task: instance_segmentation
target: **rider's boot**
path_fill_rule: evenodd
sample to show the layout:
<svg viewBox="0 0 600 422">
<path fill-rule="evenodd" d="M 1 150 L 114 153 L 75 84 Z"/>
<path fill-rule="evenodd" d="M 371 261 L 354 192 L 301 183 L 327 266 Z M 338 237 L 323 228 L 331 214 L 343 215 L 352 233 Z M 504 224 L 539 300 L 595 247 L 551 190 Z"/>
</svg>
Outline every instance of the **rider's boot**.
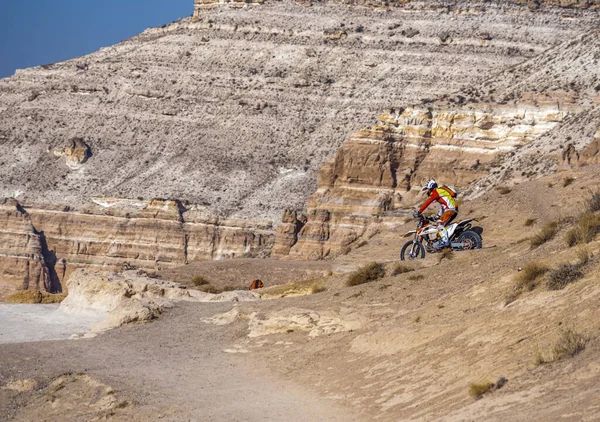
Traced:
<svg viewBox="0 0 600 422">
<path fill-rule="evenodd" d="M 438 230 L 440 234 L 441 238 L 441 243 L 440 241 L 439 247 L 440 249 L 446 247 L 450 246 L 450 243 L 447 230 L 444 226 L 438 226 Z"/>
</svg>

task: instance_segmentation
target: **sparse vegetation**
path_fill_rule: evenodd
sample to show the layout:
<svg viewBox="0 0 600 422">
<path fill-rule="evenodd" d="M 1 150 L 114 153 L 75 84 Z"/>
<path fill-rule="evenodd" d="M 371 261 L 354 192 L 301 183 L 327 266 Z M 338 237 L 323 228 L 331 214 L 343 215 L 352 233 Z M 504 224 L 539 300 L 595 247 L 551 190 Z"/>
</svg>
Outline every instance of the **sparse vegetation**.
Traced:
<svg viewBox="0 0 600 422">
<path fill-rule="evenodd" d="M 535 366 L 537 366 L 559 360 L 568 357 L 572 357 L 584 350 L 587 342 L 587 338 L 571 328 L 567 328 L 562 330 L 561 330 L 559 338 L 550 349 L 548 353 L 544 354 L 539 348 L 535 348 L 533 355 L 533 362 Z"/>
<path fill-rule="evenodd" d="M 385 269 L 383 264 L 374 262 L 359 269 L 352 273 L 346 282 L 347 286 L 354 286 L 374 281 L 381 278 L 385 277 Z"/>
<path fill-rule="evenodd" d="M 296 281 L 286 284 L 273 286 L 254 291 L 264 298 L 279 298 L 292 296 L 296 296 L 320 293 L 327 290 L 325 286 L 326 283 L 331 274 L 330 275 L 318 278 Z"/>
<path fill-rule="evenodd" d="M 588 202 L 588 211 L 592 213 L 599 211 L 600 211 L 600 191 L 597 191 L 592 194 L 592 196 Z"/>
<path fill-rule="evenodd" d="M 497 186 L 496 189 L 497 190 L 499 194 L 504 195 L 508 194 L 512 191 L 510 188 L 503 186 Z"/>
<path fill-rule="evenodd" d="M 571 177 L 566 177 L 563 179 L 563 183 L 562 186 L 565 187 L 569 186 L 571 184 L 575 181 L 575 178 Z"/>
<path fill-rule="evenodd" d="M 344 246 L 346 247 L 341 248 L 339 252 L 340 255 L 347 255 L 351 252 L 351 248 L 348 246 Z"/>
<path fill-rule="evenodd" d="M 396 276 L 401 274 L 410 272 L 414 271 L 414 269 L 409 267 L 402 264 L 397 264 L 392 273 L 392 276 Z"/>
<path fill-rule="evenodd" d="M 14 293 L 6 298 L 6 302 L 10 303 L 33 304 L 47 304 L 60 303 L 66 298 L 67 294 L 63 293 L 57 294 L 53 294 L 36 290 L 22 290 Z"/>
<path fill-rule="evenodd" d="M 560 290 L 564 288 L 569 284 L 583 277 L 583 273 L 580 265 L 567 264 L 563 264 L 548 273 L 548 275 L 546 283 L 549 290 Z"/>
<path fill-rule="evenodd" d="M 421 280 L 425 278 L 425 276 L 421 274 L 415 274 L 408 277 L 408 280 L 415 281 Z"/>
<path fill-rule="evenodd" d="M 558 222 L 552 221 L 545 224 L 540 231 L 535 234 L 532 238 L 530 242 L 532 248 L 538 247 L 552 239 L 555 236 L 559 229 Z"/>
<path fill-rule="evenodd" d="M 193 277 L 192 282 L 195 284 L 193 285 L 199 286 L 208 285 L 209 283 L 209 281 L 202 276 L 197 276 Z"/>
<path fill-rule="evenodd" d="M 363 247 L 367 245 L 368 245 L 368 241 L 364 240 L 360 242 L 359 242 L 356 247 L 359 248 Z"/>
<path fill-rule="evenodd" d="M 591 242 L 600 231 L 600 216 L 591 213 L 587 213 L 580 217 L 575 227 L 571 228 L 566 235 L 566 241 L 568 246 L 572 247 L 578 244 L 588 243 Z"/>
<path fill-rule="evenodd" d="M 537 221 L 537 219 L 533 218 L 527 218 L 529 219 L 525 220 L 524 225 L 525 227 L 529 227 L 534 225 Z"/>
<path fill-rule="evenodd" d="M 542 276 L 550 269 L 544 264 L 533 261 L 535 262 L 530 262 L 523 266 L 520 272 L 516 275 L 515 280 L 516 282 L 511 292 L 507 296 L 504 303 L 507 305 L 517 299 L 522 293 L 534 290 L 539 283 Z"/>
<path fill-rule="evenodd" d="M 584 350 L 587 340 L 584 336 L 570 328 L 568 328 L 561 331 L 561 336 L 553 346 L 552 351 L 553 360 L 557 360 L 566 357 L 570 357 L 574 356 L 583 350 Z"/>
<path fill-rule="evenodd" d="M 478 383 L 471 383 L 469 386 L 469 395 L 476 399 L 480 398 L 485 394 L 492 391 L 495 384 L 489 381 L 485 381 Z"/>
<path fill-rule="evenodd" d="M 313 294 L 317 294 L 323 292 L 327 290 L 324 286 L 317 285 L 313 285 L 310 290 L 310 293 Z"/>
<path fill-rule="evenodd" d="M 578 264 L 581 266 L 586 266 L 589 261 L 590 257 L 590 253 L 588 248 L 585 245 L 580 247 L 576 249 L 576 255 L 578 260 Z"/>
<path fill-rule="evenodd" d="M 206 293 L 216 294 L 221 292 L 216 288 L 216 287 L 210 284 L 203 284 L 205 285 L 201 285 L 200 290 Z"/>
</svg>

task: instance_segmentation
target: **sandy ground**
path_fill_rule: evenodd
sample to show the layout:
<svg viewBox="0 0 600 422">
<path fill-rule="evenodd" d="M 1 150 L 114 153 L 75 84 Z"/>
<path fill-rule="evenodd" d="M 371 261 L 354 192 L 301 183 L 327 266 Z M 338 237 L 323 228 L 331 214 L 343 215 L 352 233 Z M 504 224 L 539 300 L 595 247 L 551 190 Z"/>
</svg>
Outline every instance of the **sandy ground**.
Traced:
<svg viewBox="0 0 600 422">
<path fill-rule="evenodd" d="M 273 374 L 258 355 L 224 352 L 239 333 L 223 330 L 218 326 L 202 323 L 201 319 L 216 312 L 229 310 L 231 304 L 182 304 L 157 321 L 149 324 L 126 327 L 93 339 L 1 345 L 0 383 L 5 384 L 17 377 L 24 379 L 35 378 L 41 387 L 66 373 L 82 373 L 99 380 L 117 391 L 121 391 L 129 405 L 115 411 L 114 420 L 271 421 L 355 421 L 360 420 L 336 404 Z M 37 408 L 21 408 L 22 401 L 31 402 L 45 390 L 29 392 L 29 396 L 17 395 L 7 390 L 0 389 L 0 420 L 42 420 L 82 420 L 85 409 L 64 409 L 61 414 L 52 415 L 52 403 L 44 403 Z"/>
<path fill-rule="evenodd" d="M 324 291 L 313 295 L 235 303 L 180 303 L 151 323 L 125 326 L 90 339 L 0 345 L 0 420 L 56 420 L 77 421 L 109 416 L 115 420 L 290 421 L 414 420 L 423 421 L 511 420 L 576 421 L 598 421 L 600 389 L 600 312 L 600 236 L 587 245 L 590 259 L 582 278 L 558 291 L 548 290 L 544 281 L 507 304 L 507 294 L 512 292 L 518 268 L 534 260 L 554 267 L 577 259 L 576 249 L 566 247 L 565 237 L 592 192 L 600 189 L 596 165 L 513 187 L 510 193 L 482 198 L 462 205 L 460 217 L 479 216 L 486 249 L 455 253 L 450 259 L 431 254 L 422 262 L 405 263 L 414 271 L 391 276 L 398 259 L 404 229 L 380 234 L 332 263 L 333 272 Z M 346 274 L 337 273 L 336 268 L 359 266 L 372 260 L 386 263 L 388 274 L 384 279 L 353 287 L 345 287 Z M 533 362 L 537 350 L 548 359 L 566 327 L 585 337 L 585 348 L 580 353 L 538 365 Z M 560 229 L 553 239 L 533 250 L 527 241 L 548 221 L 559 221 Z M 505 386 L 477 400 L 469 395 L 470 384 L 497 380 L 502 376 L 509 380 Z M 56 391 L 66 373 L 80 378 Z M 265 260 L 263 271 L 281 271 L 276 264 Z M 576 178 L 569 187 L 561 187 L 564 176 Z M 27 385 L 37 386 L 19 394 L 14 388 Z M 524 223 L 531 217 L 539 219 L 533 226 Z"/>
<path fill-rule="evenodd" d="M 73 335 L 82 334 L 89 332 L 92 324 L 103 319 L 103 315 L 93 314 L 72 314 L 58 309 L 59 305 L 50 304 L 46 305 L 38 304 L 0 304 L 0 344 L 68 339 Z"/>
</svg>

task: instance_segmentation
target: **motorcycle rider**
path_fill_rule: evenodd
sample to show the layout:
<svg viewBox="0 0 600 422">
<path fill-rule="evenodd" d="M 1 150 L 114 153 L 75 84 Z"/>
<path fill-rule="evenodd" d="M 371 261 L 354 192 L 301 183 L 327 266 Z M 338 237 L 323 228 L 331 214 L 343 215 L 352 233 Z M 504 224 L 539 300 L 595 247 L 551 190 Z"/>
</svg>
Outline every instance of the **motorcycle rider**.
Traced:
<svg viewBox="0 0 600 422">
<path fill-rule="evenodd" d="M 450 244 L 448 233 L 445 227 L 455 219 L 458 213 L 458 207 L 455 200 L 456 193 L 452 189 L 445 186 L 438 186 L 437 182 L 433 179 L 430 179 L 423 188 L 422 191 L 427 191 L 428 198 L 419 209 L 418 214 L 423 213 L 433 201 L 437 201 L 440 205 L 440 210 L 437 215 L 438 225 L 437 229 L 442 239 L 439 248 L 448 247 Z"/>
</svg>

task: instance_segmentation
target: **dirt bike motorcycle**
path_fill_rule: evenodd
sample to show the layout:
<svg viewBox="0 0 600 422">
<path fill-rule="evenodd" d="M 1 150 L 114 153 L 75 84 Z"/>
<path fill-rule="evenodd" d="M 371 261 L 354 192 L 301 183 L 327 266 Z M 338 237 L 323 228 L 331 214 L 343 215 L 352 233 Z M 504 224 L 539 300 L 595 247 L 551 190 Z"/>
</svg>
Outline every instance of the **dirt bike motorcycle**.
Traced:
<svg viewBox="0 0 600 422">
<path fill-rule="evenodd" d="M 425 258 L 425 252 L 432 253 L 440 252 L 445 247 L 440 247 L 442 240 L 437 228 L 437 218 L 433 217 L 426 217 L 417 212 L 414 216 L 419 219 L 417 229 L 408 232 L 402 237 L 407 237 L 414 235 L 413 240 L 407 242 L 403 247 L 400 254 L 400 260 L 406 260 L 421 259 Z M 477 221 L 474 217 L 446 226 L 450 243 L 451 250 L 460 251 L 478 249 L 482 248 L 482 239 L 481 234 L 483 230 L 479 227 L 472 227 L 472 222 Z"/>
</svg>

